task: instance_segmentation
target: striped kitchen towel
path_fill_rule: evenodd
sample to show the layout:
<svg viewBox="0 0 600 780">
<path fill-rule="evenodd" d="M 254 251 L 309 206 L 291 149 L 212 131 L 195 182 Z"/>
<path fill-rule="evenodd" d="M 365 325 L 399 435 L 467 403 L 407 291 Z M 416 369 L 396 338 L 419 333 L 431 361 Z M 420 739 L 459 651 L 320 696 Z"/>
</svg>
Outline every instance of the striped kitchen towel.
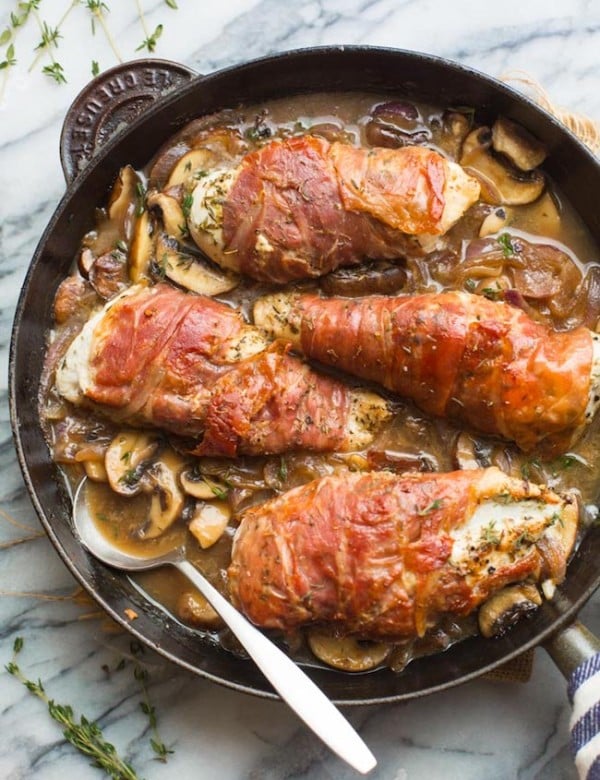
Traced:
<svg viewBox="0 0 600 780">
<path fill-rule="evenodd" d="M 573 711 L 570 724 L 571 736 L 571 748 L 580 780 L 600 780 L 600 652 L 579 665 L 572 674 L 568 688 L 568 694 L 573 707 Z"/>
</svg>

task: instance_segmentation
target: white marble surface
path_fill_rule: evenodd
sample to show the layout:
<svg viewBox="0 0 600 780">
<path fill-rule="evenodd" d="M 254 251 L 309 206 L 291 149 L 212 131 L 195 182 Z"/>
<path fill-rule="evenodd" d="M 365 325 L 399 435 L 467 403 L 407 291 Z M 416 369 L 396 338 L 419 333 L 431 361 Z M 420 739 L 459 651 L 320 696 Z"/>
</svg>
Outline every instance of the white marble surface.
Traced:
<svg viewBox="0 0 600 780">
<path fill-rule="evenodd" d="M 81 620 L 87 610 L 64 600 L 41 600 L 25 594 L 67 595 L 76 587 L 47 540 L 43 537 L 0 551 L 0 662 L 8 662 L 15 636 L 25 637 L 22 665 L 33 678 L 42 677 L 51 696 L 99 720 L 114 743 L 144 778 L 259 780 L 350 778 L 356 775 L 328 753 L 283 705 L 240 695 L 188 675 L 158 659 L 150 658 L 151 697 L 157 709 L 162 739 L 176 751 L 165 765 L 155 762 L 148 742 L 147 721 L 139 709 L 140 691 L 129 666 L 108 676 L 101 666 L 115 666 L 128 649 L 128 639 L 106 635 L 97 619 Z M 180 11 L 171 11 L 163 2 L 146 0 L 148 26 L 166 25 L 155 55 L 179 60 L 203 72 L 271 52 L 308 45 L 352 43 L 398 46 L 450 57 L 494 75 L 523 68 L 542 82 L 556 101 L 600 118 L 597 53 L 600 46 L 600 4 L 595 0 L 506 0 L 502 3 L 439 0 L 222 0 L 221 4 L 179 0 Z M 390 780 L 570 779 L 576 776 L 567 748 L 569 714 L 564 682 L 542 651 L 537 653 L 532 681 L 525 685 L 478 681 L 437 696 L 405 704 L 353 709 L 349 715 L 380 760 L 372 777 Z M 57 148 L 62 119 L 71 100 L 89 77 L 92 58 L 105 68 L 116 62 L 103 36 L 90 37 L 88 13 L 76 6 L 68 18 L 59 50 L 69 83 L 59 88 L 37 72 L 27 73 L 38 34 L 31 24 L 17 38 L 18 66 L 10 72 L 0 110 L 0 480 L 0 508 L 20 522 L 38 528 L 17 467 L 9 429 L 6 380 L 10 327 L 20 285 L 38 238 L 64 189 Z M 9 674 L 0 674 L 0 778 L 48 780 L 67 777 L 85 780 L 103 776 L 61 739 L 60 731 L 44 710 Z M 125 60 L 131 58 L 142 37 L 133 0 L 112 1 L 108 20 Z M 68 5 L 67 0 L 42 0 L 39 13 L 53 26 Z M 600 632 L 600 597 L 594 599 L 582 615 L 592 628 Z M 0 518 L 0 545 L 25 534 Z M 0 29 L 15 3 L 0 0 Z"/>
</svg>

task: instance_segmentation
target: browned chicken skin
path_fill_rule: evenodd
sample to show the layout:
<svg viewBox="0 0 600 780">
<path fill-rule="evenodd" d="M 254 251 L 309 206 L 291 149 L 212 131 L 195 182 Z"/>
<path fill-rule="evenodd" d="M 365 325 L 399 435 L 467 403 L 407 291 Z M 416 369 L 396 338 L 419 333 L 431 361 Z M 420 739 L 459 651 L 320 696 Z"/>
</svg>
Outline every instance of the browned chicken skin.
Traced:
<svg viewBox="0 0 600 780">
<path fill-rule="evenodd" d="M 68 351 L 57 373 L 57 387 L 63 396 L 75 403 L 92 404 L 112 419 L 135 425 L 153 425 L 172 433 L 200 440 L 192 451 L 199 455 L 273 454 L 302 449 L 317 451 L 347 450 L 365 445 L 389 414 L 385 402 L 373 393 L 352 391 L 342 383 L 316 373 L 281 344 L 270 347 L 255 328 L 246 324 L 240 314 L 225 304 L 204 297 L 186 294 L 167 285 L 131 288 L 129 293 L 116 298 L 87 323 Z"/>
<path fill-rule="evenodd" d="M 414 401 L 425 412 L 449 418 L 483 432 L 514 440 L 526 453 L 537 447 L 549 457 L 565 451 L 591 418 L 598 404 L 598 335 L 583 327 L 569 332 L 556 332 L 537 322 L 517 308 L 463 292 L 450 292 L 401 297 L 324 298 L 314 295 L 277 294 L 258 300 L 254 308 L 255 323 L 271 336 L 288 339 L 307 356 L 381 385 Z"/>
<path fill-rule="evenodd" d="M 215 262 L 260 280 L 279 283 L 323 275 L 338 267 L 354 265 L 366 258 L 392 259 L 404 256 L 407 250 L 420 248 L 412 236 L 443 234 L 479 196 L 479 184 L 459 167 L 431 149 L 413 146 L 398 149 L 358 148 L 308 135 L 270 143 L 244 157 L 240 164 L 218 169 L 202 177 L 195 188 L 188 226 L 195 241 Z"/>
<path fill-rule="evenodd" d="M 327 623 L 341 633 L 372 639 L 393 639 L 421 635 L 445 615 L 463 616 L 472 612 L 492 594 L 510 583 L 526 581 L 560 583 L 576 536 L 578 509 L 573 496 L 559 496 L 546 488 L 506 476 L 496 468 L 452 473 L 396 475 L 386 472 L 332 476 L 303 485 L 246 512 L 236 534 L 229 576 L 232 599 L 256 625 L 288 631 L 305 625 Z"/>
</svg>

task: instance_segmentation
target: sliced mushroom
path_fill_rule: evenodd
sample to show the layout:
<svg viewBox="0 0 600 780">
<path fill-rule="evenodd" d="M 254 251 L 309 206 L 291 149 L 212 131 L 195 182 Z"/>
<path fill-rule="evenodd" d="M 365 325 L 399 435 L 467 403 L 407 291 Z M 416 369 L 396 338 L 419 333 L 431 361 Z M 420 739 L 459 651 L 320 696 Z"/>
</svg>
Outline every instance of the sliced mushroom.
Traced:
<svg viewBox="0 0 600 780">
<path fill-rule="evenodd" d="M 214 167 L 215 159 L 215 154 L 207 148 L 196 148 L 183 155 L 178 161 L 170 173 L 167 183 L 167 188 L 188 183 L 198 176 Z"/>
<path fill-rule="evenodd" d="M 150 264 L 154 255 L 155 247 L 155 242 L 153 237 L 154 229 L 154 225 L 148 211 L 144 211 L 138 219 L 135 226 L 131 248 L 129 255 L 129 275 L 131 280 L 134 284 L 141 283 L 148 283 L 150 278 L 149 273 Z"/>
<path fill-rule="evenodd" d="M 227 494 L 228 488 L 224 483 L 217 479 L 206 477 L 195 467 L 191 467 L 186 469 L 180 474 L 180 480 L 182 487 L 187 494 L 195 498 L 205 500 L 211 500 L 216 498 L 223 497 Z"/>
<path fill-rule="evenodd" d="M 136 200 L 136 194 L 140 179 L 132 166 L 128 165 L 120 170 L 111 194 L 108 206 L 108 215 L 111 220 L 117 220 L 124 225 L 132 213 Z"/>
<path fill-rule="evenodd" d="M 520 125 L 501 116 L 492 127 L 492 144 L 495 151 L 504 154 L 518 168 L 523 171 L 530 171 L 542 164 L 547 155 L 544 145 Z"/>
<path fill-rule="evenodd" d="M 96 293 L 88 282 L 76 273 L 65 278 L 58 287 L 54 300 L 54 316 L 57 324 L 63 324 L 73 317 L 80 317 L 85 316 L 96 301 Z"/>
<path fill-rule="evenodd" d="M 147 206 L 152 209 L 157 209 L 161 212 L 163 228 L 168 235 L 178 239 L 183 238 L 188 235 L 188 230 L 185 216 L 179 199 L 175 193 L 178 192 L 177 188 L 168 192 L 163 192 L 151 191 L 147 197 Z"/>
<path fill-rule="evenodd" d="M 545 185 L 544 176 L 537 170 L 525 172 L 513 167 L 507 159 L 505 163 L 492 149 L 492 134 L 488 127 L 479 127 L 471 132 L 465 139 L 460 164 L 478 178 L 482 186 L 482 198 L 493 205 L 521 205 L 533 202 L 541 195 Z"/>
<path fill-rule="evenodd" d="M 513 212 L 504 207 L 497 207 L 485 217 L 480 227 L 479 233 L 479 237 L 483 238 L 489 235 L 496 233 L 506 227 L 509 223 Z"/>
<path fill-rule="evenodd" d="M 529 583 L 524 583 L 504 588 L 496 593 L 481 606 L 478 617 L 479 628 L 483 636 L 488 638 L 501 636 L 510 628 L 517 623 L 520 618 L 536 610 L 542 604 L 542 599 L 536 586 Z"/>
<path fill-rule="evenodd" d="M 175 521 L 180 515 L 184 507 L 185 497 L 179 483 L 179 475 L 187 463 L 174 450 L 168 449 L 161 453 L 160 460 L 156 461 L 147 472 L 150 488 L 152 492 L 151 501 L 147 525 L 140 532 L 140 539 L 153 539 L 163 534 Z"/>
<path fill-rule="evenodd" d="M 109 483 L 113 491 L 122 495 L 131 496 L 140 492 L 143 486 L 141 479 L 145 467 L 158 450 L 158 438 L 150 434 L 135 430 L 126 430 L 118 434 L 111 442 L 106 452 L 104 463 Z"/>
<path fill-rule="evenodd" d="M 223 625 L 223 621 L 218 614 L 201 594 L 196 591 L 186 591 L 182 593 L 177 602 L 176 609 L 176 613 L 182 621 L 195 627 L 204 628 L 217 628 Z"/>
<path fill-rule="evenodd" d="M 407 273 L 405 267 L 399 264 L 386 261 L 375 261 L 366 266 L 360 266 L 353 268 L 341 268 L 323 277 L 320 282 L 321 289 L 328 295 L 339 295 L 347 297 L 370 295 L 388 295 L 395 294 L 405 286 L 407 279 Z"/>
<path fill-rule="evenodd" d="M 90 269 L 89 276 L 89 281 L 92 286 L 98 295 L 105 300 L 108 300 L 127 288 L 129 280 L 127 257 L 125 253 L 118 249 L 114 249 L 96 258 Z"/>
<path fill-rule="evenodd" d="M 86 460 L 83 465 L 87 477 L 94 482 L 104 482 L 108 481 L 108 476 L 104 461 Z"/>
<path fill-rule="evenodd" d="M 87 279 L 90 271 L 95 261 L 95 257 L 92 251 L 88 247 L 83 247 L 78 259 L 78 265 L 80 272 L 83 277 Z"/>
<path fill-rule="evenodd" d="M 482 446 L 481 442 L 470 435 L 463 432 L 457 437 L 454 454 L 455 461 L 459 469 L 466 470 L 485 468 L 491 465 L 490 458 L 490 449 Z"/>
<path fill-rule="evenodd" d="M 464 140 L 468 134 L 471 127 L 471 120 L 465 114 L 455 111 L 444 112 L 440 128 L 437 133 L 434 130 L 434 142 L 454 160 L 459 158 Z"/>
<path fill-rule="evenodd" d="M 385 661 L 391 650 L 391 646 L 384 643 L 358 640 L 351 637 L 339 637 L 313 630 L 308 634 L 308 643 L 311 650 L 316 657 L 328 665 L 340 670 L 350 672 L 364 672 L 378 667 Z"/>
<path fill-rule="evenodd" d="M 178 242 L 173 238 L 162 232 L 158 237 L 156 245 L 156 260 L 160 275 L 169 279 L 176 284 L 195 293 L 208 296 L 215 296 L 231 290 L 239 284 L 239 275 L 229 271 L 218 270 L 206 261 L 180 250 Z"/>
<path fill-rule="evenodd" d="M 231 515 L 230 509 L 226 503 L 222 502 L 200 502 L 196 507 L 192 519 L 189 524 L 188 528 L 200 545 L 202 549 L 207 549 L 215 544 L 222 536 L 229 522 Z"/>
</svg>

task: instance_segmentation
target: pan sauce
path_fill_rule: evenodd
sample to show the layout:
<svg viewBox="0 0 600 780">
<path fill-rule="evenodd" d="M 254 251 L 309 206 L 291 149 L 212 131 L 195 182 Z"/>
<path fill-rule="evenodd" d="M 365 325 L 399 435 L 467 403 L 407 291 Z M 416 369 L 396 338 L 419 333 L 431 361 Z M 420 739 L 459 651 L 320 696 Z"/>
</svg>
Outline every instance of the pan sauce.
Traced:
<svg viewBox="0 0 600 780">
<path fill-rule="evenodd" d="M 119 427 L 97 415 L 75 409 L 60 399 L 52 385 L 54 368 L 92 309 L 110 295 L 110 273 L 95 279 L 86 266 L 90 256 L 114 255 L 116 271 L 134 251 L 132 237 L 135 225 L 145 213 L 143 187 L 139 187 L 118 220 L 101 211 L 96 229 L 83 239 L 79 265 L 95 284 L 84 281 L 51 335 L 42 399 L 47 435 L 55 457 L 72 483 L 77 483 L 85 470 L 100 480 L 90 483 L 90 502 L 100 528 L 123 549 L 166 548 L 186 540 L 189 559 L 224 593 L 233 534 L 242 510 L 294 486 L 335 471 L 369 469 L 448 471 L 472 465 L 497 465 L 509 473 L 548 484 L 558 491 L 576 488 L 585 507 L 584 522 L 593 522 L 599 484 L 597 419 L 572 451 L 550 462 L 519 452 L 513 445 L 459 430 L 446 421 L 429 419 L 410 404 L 394 400 L 396 413 L 366 452 L 325 455 L 301 454 L 228 460 L 213 458 L 196 459 L 199 471 L 208 477 L 215 496 L 203 502 L 231 516 L 229 524 L 214 544 L 203 550 L 185 526 L 192 516 L 194 500 L 188 498 L 180 520 L 159 538 L 141 541 L 135 536 L 149 514 L 149 494 L 121 497 L 105 483 L 101 465 L 109 443 L 119 434 Z M 507 221 L 493 205 L 478 203 L 425 258 L 415 256 L 398 263 L 370 264 L 363 268 L 338 271 L 316 282 L 301 283 L 302 290 L 320 288 L 327 294 L 354 295 L 361 293 L 418 293 L 460 288 L 495 299 L 512 296 L 532 316 L 562 330 L 584 324 L 595 330 L 600 310 L 600 256 L 587 231 L 559 191 L 549 182 L 543 195 L 529 204 L 506 207 Z M 191 124 L 162 149 L 141 176 L 144 184 L 164 184 L 167 174 L 199 131 L 222 125 L 239 127 L 250 149 L 273 137 L 309 132 L 349 143 L 396 146 L 402 143 L 426 143 L 459 162 L 464 138 L 477 126 L 469 109 L 440 109 L 394 101 L 385 109 L 386 97 L 354 94 L 301 96 L 239 111 L 229 111 Z M 158 571 L 135 576 L 136 583 L 182 622 L 220 638 L 225 647 L 238 650 L 204 600 L 174 571 Z M 415 655 L 438 651 L 476 631 L 474 618 L 459 622 L 449 621 L 421 640 L 398 643 L 378 654 L 370 648 L 374 666 L 384 662 L 399 670 Z M 269 286 L 246 280 L 218 298 L 248 313 L 255 298 L 270 290 Z M 347 651 L 338 646 L 341 661 L 329 647 L 325 654 L 332 665 L 352 669 L 344 655 L 360 655 L 365 649 L 355 642 Z M 519 243 L 541 257 L 530 274 L 520 266 L 513 248 Z M 297 656 L 314 663 L 301 636 L 288 639 Z M 168 442 L 161 437 L 153 462 L 159 462 Z M 496 229 L 479 237 L 485 219 Z M 153 266 L 154 280 L 164 280 L 160 266 Z M 186 236 L 178 236 L 185 252 Z"/>
</svg>

